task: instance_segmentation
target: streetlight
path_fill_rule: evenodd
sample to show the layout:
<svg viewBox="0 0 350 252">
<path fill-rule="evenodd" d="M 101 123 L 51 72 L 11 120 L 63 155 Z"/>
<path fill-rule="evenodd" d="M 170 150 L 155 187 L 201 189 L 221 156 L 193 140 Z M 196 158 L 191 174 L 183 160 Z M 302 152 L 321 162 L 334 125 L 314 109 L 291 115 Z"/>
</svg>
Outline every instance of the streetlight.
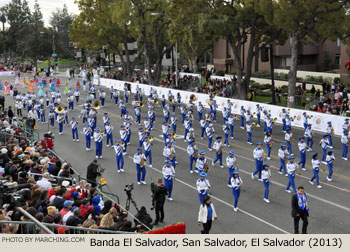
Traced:
<svg viewBox="0 0 350 252">
<path fill-rule="evenodd" d="M 175 65 L 176 77 L 176 81 L 175 86 L 177 89 L 178 85 L 179 76 L 178 69 L 178 45 L 176 41 L 175 48 Z M 166 14 L 160 13 L 151 13 L 151 16 L 167 16 Z"/>
<path fill-rule="evenodd" d="M 55 34 L 52 34 L 52 48 L 53 52 L 52 55 L 54 57 L 53 55 L 56 55 L 55 48 L 56 50 L 55 42 L 54 44 L 55 40 Z M 50 62 L 50 58 L 52 57 L 49 57 L 48 61 L 48 65 L 49 71 L 51 66 Z M 49 33 L 45 32 L 41 31 L 40 34 L 47 34 Z M 54 71 L 56 71 L 56 66 L 54 61 Z"/>
</svg>

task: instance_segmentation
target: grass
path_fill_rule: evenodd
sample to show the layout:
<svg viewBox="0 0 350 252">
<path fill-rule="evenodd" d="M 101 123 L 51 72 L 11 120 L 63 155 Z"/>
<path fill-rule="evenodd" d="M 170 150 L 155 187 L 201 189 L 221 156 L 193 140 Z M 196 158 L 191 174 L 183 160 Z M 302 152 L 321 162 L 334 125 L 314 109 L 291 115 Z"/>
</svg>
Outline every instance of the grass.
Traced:
<svg viewBox="0 0 350 252">
<path fill-rule="evenodd" d="M 68 59 L 59 59 L 58 62 L 58 67 L 60 67 L 60 65 L 69 66 L 76 66 L 77 64 L 78 63 L 74 60 Z M 48 66 L 48 60 L 46 60 L 39 63 L 38 64 L 38 68 L 47 68 Z M 51 61 L 51 64 L 53 64 L 53 61 Z"/>
<path fill-rule="evenodd" d="M 253 102 L 265 103 L 269 103 L 272 104 L 272 97 L 266 96 L 256 96 L 253 98 Z M 282 95 L 281 99 L 281 103 L 277 103 L 278 100 L 276 98 L 276 105 L 279 106 L 286 107 L 287 105 L 287 97 L 283 97 Z M 305 107 L 301 105 L 296 105 L 296 108 L 299 109 L 305 109 Z"/>
</svg>

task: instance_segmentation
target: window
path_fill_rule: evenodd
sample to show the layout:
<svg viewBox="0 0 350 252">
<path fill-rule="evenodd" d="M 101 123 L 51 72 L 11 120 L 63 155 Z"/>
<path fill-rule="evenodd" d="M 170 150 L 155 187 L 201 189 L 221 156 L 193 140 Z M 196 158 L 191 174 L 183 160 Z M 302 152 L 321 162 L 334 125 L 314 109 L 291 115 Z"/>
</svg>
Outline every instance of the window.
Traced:
<svg viewBox="0 0 350 252">
<path fill-rule="evenodd" d="M 339 66 L 340 64 L 340 56 L 338 53 L 335 57 L 335 65 Z"/>
</svg>

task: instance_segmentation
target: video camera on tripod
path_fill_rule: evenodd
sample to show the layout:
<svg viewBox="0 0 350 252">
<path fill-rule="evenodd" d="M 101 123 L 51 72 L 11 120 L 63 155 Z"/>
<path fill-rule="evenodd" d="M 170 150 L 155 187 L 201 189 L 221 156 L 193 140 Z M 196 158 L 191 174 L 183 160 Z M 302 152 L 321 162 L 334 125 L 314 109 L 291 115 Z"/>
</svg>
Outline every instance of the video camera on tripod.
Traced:
<svg viewBox="0 0 350 252">
<path fill-rule="evenodd" d="M 31 196 L 31 192 L 29 188 L 23 188 L 19 190 L 18 189 L 18 184 L 14 183 L 12 183 L 2 178 L 0 178 L 0 205 L 7 204 L 11 205 L 10 206 L 7 210 L 13 209 L 16 207 L 21 207 L 25 205 L 27 200 L 29 200 Z"/>
<path fill-rule="evenodd" d="M 132 184 L 129 184 L 125 185 L 124 191 L 126 192 L 127 196 L 126 207 L 125 207 L 127 211 L 128 211 L 130 207 L 130 203 L 134 203 L 133 204 L 138 212 L 139 210 L 136 203 L 132 197 L 132 193 L 131 193 L 134 188 L 133 182 Z"/>
</svg>

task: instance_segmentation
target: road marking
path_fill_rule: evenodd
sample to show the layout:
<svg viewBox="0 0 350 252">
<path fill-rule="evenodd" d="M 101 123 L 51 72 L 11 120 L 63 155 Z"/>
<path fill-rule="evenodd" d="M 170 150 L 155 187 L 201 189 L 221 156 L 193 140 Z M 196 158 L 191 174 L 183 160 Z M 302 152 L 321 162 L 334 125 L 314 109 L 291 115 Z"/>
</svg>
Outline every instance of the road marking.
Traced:
<svg viewBox="0 0 350 252">
<path fill-rule="evenodd" d="M 239 208 L 239 212 L 240 212 L 257 220 L 279 231 L 285 234 L 290 234 L 289 232 L 273 224 L 258 217 L 246 211 Z M 213 195 L 211 195 L 211 198 L 216 200 L 229 207 L 233 210 L 232 208 L 233 208 L 232 204 L 229 203 Z M 176 177 L 175 182 L 178 182 L 198 192 L 196 187 L 193 186 L 177 178 Z M 162 174 L 162 171 L 159 170 L 153 167 L 149 167 L 149 166 L 147 167 L 157 172 Z M 131 159 L 134 159 L 130 156 L 127 156 Z"/>
</svg>

